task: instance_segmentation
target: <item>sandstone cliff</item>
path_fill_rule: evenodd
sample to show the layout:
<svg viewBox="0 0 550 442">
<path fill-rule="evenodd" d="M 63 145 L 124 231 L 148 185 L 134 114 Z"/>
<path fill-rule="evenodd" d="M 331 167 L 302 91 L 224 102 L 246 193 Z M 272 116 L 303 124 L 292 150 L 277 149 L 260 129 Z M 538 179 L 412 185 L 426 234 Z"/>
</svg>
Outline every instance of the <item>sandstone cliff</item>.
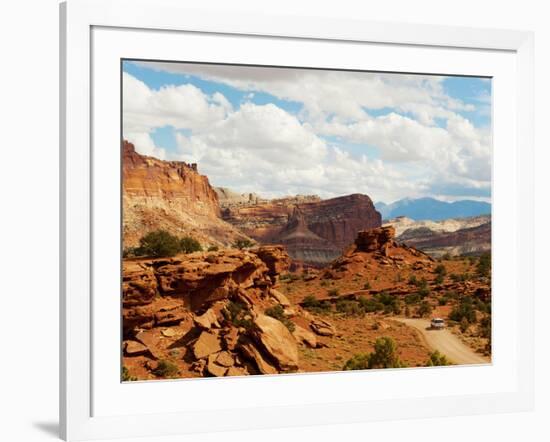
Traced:
<svg viewBox="0 0 550 442">
<path fill-rule="evenodd" d="M 177 161 L 163 161 L 137 153 L 132 144 L 124 141 L 122 161 L 123 213 L 123 239 L 124 247 L 135 246 L 141 236 L 154 229 L 164 229 L 178 236 L 191 235 L 204 244 L 224 245 L 232 243 L 235 239 L 244 236 L 232 226 L 221 219 L 217 194 L 211 186 L 207 177 L 199 174 L 196 165 Z"/>
<path fill-rule="evenodd" d="M 381 218 L 368 195 L 354 194 L 325 200 L 316 197 L 284 198 L 261 203 L 235 206 L 222 210 L 222 217 L 247 235 L 263 243 L 280 243 L 286 245 L 290 254 L 293 259 L 316 265 L 325 264 L 340 255 L 341 251 L 355 240 L 358 230 L 381 226 Z"/>
</svg>

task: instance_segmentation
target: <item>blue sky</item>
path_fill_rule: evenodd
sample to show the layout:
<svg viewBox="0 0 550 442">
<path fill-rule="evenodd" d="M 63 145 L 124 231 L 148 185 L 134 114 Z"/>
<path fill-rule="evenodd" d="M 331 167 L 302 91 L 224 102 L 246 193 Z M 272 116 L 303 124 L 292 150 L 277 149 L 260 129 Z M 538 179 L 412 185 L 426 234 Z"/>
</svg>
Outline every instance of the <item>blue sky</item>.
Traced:
<svg viewBox="0 0 550 442">
<path fill-rule="evenodd" d="M 445 77 L 230 66 L 125 61 L 123 65 L 124 79 L 124 136 L 134 143 L 138 151 L 163 158 L 197 162 L 202 173 L 207 174 L 213 184 L 232 188 L 237 191 L 255 191 L 270 196 L 306 192 L 328 197 L 354 191 L 371 194 L 373 199 L 389 202 L 402 197 L 431 196 L 450 200 L 470 198 L 490 199 L 491 125 L 491 83 L 489 79 L 469 77 Z M 242 158 L 255 160 L 257 168 L 242 165 Z M 227 168 L 220 164 L 220 157 L 227 157 Z M 293 163 L 284 161 L 287 157 L 293 159 Z M 344 182 L 334 183 L 336 177 Z"/>
</svg>

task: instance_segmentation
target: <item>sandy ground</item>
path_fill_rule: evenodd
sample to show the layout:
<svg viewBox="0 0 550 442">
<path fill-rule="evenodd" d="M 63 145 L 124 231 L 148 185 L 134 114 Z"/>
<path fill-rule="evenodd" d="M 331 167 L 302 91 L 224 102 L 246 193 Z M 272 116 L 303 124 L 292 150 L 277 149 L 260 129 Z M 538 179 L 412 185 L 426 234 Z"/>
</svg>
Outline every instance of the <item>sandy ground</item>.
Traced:
<svg viewBox="0 0 550 442">
<path fill-rule="evenodd" d="M 454 335 L 448 330 L 430 330 L 430 321 L 425 319 L 399 318 L 392 318 L 418 330 L 425 339 L 428 345 L 432 348 L 447 356 L 454 364 L 464 365 L 473 364 L 485 364 L 490 363 L 490 359 L 477 353 L 460 341 L 458 337 Z"/>
</svg>

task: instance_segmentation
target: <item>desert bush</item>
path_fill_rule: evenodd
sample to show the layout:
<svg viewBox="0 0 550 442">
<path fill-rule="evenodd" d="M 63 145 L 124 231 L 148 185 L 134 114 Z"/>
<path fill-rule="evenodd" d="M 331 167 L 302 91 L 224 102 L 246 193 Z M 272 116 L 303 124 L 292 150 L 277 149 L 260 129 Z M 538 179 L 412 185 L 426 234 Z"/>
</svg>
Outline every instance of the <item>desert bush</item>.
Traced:
<svg viewBox="0 0 550 442">
<path fill-rule="evenodd" d="M 480 322 L 479 334 L 481 337 L 491 339 L 492 324 L 492 320 L 491 316 L 485 316 Z"/>
<path fill-rule="evenodd" d="M 246 329 L 246 330 L 250 330 L 253 326 L 252 320 L 248 317 L 250 314 L 247 307 L 243 303 L 236 301 L 229 301 L 225 308 L 221 311 L 225 319 L 230 322 L 237 327 L 242 327 Z"/>
<path fill-rule="evenodd" d="M 148 233 L 139 240 L 140 246 L 134 249 L 136 256 L 167 257 L 176 255 L 180 250 L 180 243 L 177 237 L 164 230 L 157 230 Z"/>
<path fill-rule="evenodd" d="M 395 341 L 390 337 L 381 337 L 376 340 L 375 345 L 374 352 L 369 354 L 361 353 L 356 354 L 346 362 L 343 368 L 345 370 L 360 370 L 367 369 L 390 368 L 400 368 L 406 366 L 400 360 L 397 353 L 397 347 Z"/>
<path fill-rule="evenodd" d="M 285 313 L 284 308 L 280 305 L 276 305 L 265 310 L 265 314 L 278 320 L 286 326 L 289 331 L 293 332 L 295 329 L 295 325 Z"/>
<path fill-rule="evenodd" d="M 207 251 L 210 252 L 218 251 L 219 249 L 219 247 L 215 245 L 212 245 L 208 247 Z"/>
<path fill-rule="evenodd" d="M 461 321 L 459 326 L 460 330 L 462 333 L 466 333 L 470 325 L 470 324 L 466 317 L 463 317 Z"/>
<path fill-rule="evenodd" d="M 441 258 L 443 260 L 451 260 L 452 258 L 452 257 L 449 253 L 445 253 Z"/>
<path fill-rule="evenodd" d="M 359 302 L 350 300 L 338 300 L 336 304 L 336 310 L 339 312 L 349 316 L 361 316 L 365 314 L 365 310 L 361 306 Z"/>
<path fill-rule="evenodd" d="M 476 322 L 476 315 L 471 298 L 466 297 L 461 300 L 459 304 L 454 307 L 449 315 L 449 319 L 457 322 L 461 322 L 464 318 L 471 324 Z"/>
<path fill-rule="evenodd" d="M 482 255 L 479 258 L 476 268 L 476 273 L 480 276 L 487 277 L 485 276 L 490 276 L 491 270 L 491 257 L 490 253 L 486 253 Z"/>
<path fill-rule="evenodd" d="M 334 288 L 327 291 L 328 295 L 328 296 L 333 297 L 338 297 L 340 293 L 339 290 L 340 289 Z"/>
<path fill-rule="evenodd" d="M 443 296 L 438 299 L 438 304 L 441 306 L 445 306 L 448 302 L 448 298 L 445 296 Z"/>
<path fill-rule="evenodd" d="M 422 301 L 418 307 L 416 312 L 420 317 L 424 317 L 430 314 L 433 310 L 431 304 L 426 301 Z"/>
<path fill-rule="evenodd" d="M 244 249 L 252 247 L 255 243 L 252 241 L 248 239 L 239 239 L 234 242 L 233 247 L 239 249 Z"/>
<path fill-rule="evenodd" d="M 323 279 L 320 283 L 320 286 L 323 287 L 327 287 L 329 285 L 328 281 L 324 280 Z"/>
<path fill-rule="evenodd" d="M 446 267 L 442 264 L 438 264 L 435 269 L 434 272 L 438 275 L 445 276 L 447 272 L 446 269 Z"/>
<path fill-rule="evenodd" d="M 441 274 L 437 274 L 436 278 L 434 280 L 435 284 L 441 285 L 444 281 L 444 276 Z"/>
<path fill-rule="evenodd" d="M 364 283 L 363 288 L 365 290 L 369 290 L 371 289 L 371 285 L 369 281 L 368 280 Z"/>
<path fill-rule="evenodd" d="M 363 296 L 358 297 L 358 302 L 362 309 L 367 313 L 372 313 L 378 311 L 380 311 L 384 309 L 384 305 L 374 299 L 369 299 Z"/>
<path fill-rule="evenodd" d="M 418 281 L 416 275 L 415 276 L 414 274 L 410 276 L 408 282 L 411 285 L 415 285 L 415 287 L 418 283 Z"/>
<path fill-rule="evenodd" d="M 405 303 L 408 305 L 410 305 L 418 303 L 422 299 L 420 295 L 418 293 L 414 293 L 405 296 Z"/>
<path fill-rule="evenodd" d="M 381 368 L 399 368 L 405 366 L 400 360 L 397 353 L 397 347 L 395 341 L 390 337 L 381 337 L 376 340 L 373 353 L 371 353 L 368 359 L 368 369 Z"/>
<path fill-rule="evenodd" d="M 418 292 L 417 292 L 420 297 L 423 298 L 424 298 L 430 295 L 430 289 L 427 287 L 423 287 L 419 288 Z"/>
<path fill-rule="evenodd" d="M 368 368 L 369 354 L 362 353 L 358 353 L 353 356 L 344 364 L 343 370 L 363 370 Z"/>
<path fill-rule="evenodd" d="M 195 239 L 189 236 L 185 236 L 180 239 L 179 242 L 180 251 L 187 254 L 199 251 L 203 251 L 200 243 Z"/>
<path fill-rule="evenodd" d="M 130 375 L 128 370 L 126 366 L 122 366 L 121 373 L 121 379 L 123 382 L 136 381 L 137 381 L 137 378 L 133 376 Z"/>
<path fill-rule="evenodd" d="M 435 350 L 435 351 L 431 353 L 427 362 L 426 363 L 427 366 L 444 366 L 453 365 L 451 361 L 448 360 L 446 356 L 442 354 L 437 350 Z"/>
<path fill-rule="evenodd" d="M 157 368 L 153 370 L 153 374 L 159 377 L 164 378 L 171 378 L 177 376 L 179 373 L 179 369 L 176 364 L 172 362 L 167 360 L 162 359 L 158 361 Z"/>
<path fill-rule="evenodd" d="M 307 310 L 318 313 L 326 313 L 332 310 L 332 305 L 329 301 L 325 301 L 321 302 L 312 295 L 307 295 L 302 301 L 301 305 Z"/>
</svg>

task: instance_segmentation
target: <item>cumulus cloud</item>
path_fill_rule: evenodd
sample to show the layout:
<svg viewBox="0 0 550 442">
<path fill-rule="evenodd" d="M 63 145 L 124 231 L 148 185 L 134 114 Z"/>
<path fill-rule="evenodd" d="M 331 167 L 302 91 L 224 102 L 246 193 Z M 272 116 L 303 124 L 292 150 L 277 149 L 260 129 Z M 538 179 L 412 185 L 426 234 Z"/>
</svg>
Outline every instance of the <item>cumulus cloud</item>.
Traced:
<svg viewBox="0 0 550 442">
<path fill-rule="evenodd" d="M 201 172 L 209 176 L 214 185 L 226 186 L 242 192 L 259 192 L 269 197 L 300 193 L 314 193 L 327 197 L 359 192 L 368 194 L 376 200 L 391 201 L 406 196 L 413 197 L 429 195 L 450 199 L 456 196 L 483 198 L 490 196 L 491 165 L 491 135 L 489 130 L 476 127 L 459 113 L 477 111 L 473 106 L 446 94 L 442 82 L 443 77 L 368 73 L 181 64 L 146 63 L 148 68 L 199 77 L 227 85 L 245 92 L 243 104 L 232 102 L 219 91 L 208 95 L 191 81 L 180 86 L 166 85 L 155 91 L 129 73 L 123 73 L 123 114 L 124 136 L 135 144 L 138 151 L 147 155 L 198 163 Z M 177 151 L 168 151 L 155 144 L 151 135 L 156 128 L 172 126 L 176 137 Z M 259 92 L 270 94 L 279 99 L 301 103 L 301 108 L 295 115 L 272 103 L 254 104 L 253 99 Z M 368 146 L 376 152 L 368 155 L 349 146 Z M 384 109 L 383 115 L 377 115 L 376 109 Z"/>
</svg>

